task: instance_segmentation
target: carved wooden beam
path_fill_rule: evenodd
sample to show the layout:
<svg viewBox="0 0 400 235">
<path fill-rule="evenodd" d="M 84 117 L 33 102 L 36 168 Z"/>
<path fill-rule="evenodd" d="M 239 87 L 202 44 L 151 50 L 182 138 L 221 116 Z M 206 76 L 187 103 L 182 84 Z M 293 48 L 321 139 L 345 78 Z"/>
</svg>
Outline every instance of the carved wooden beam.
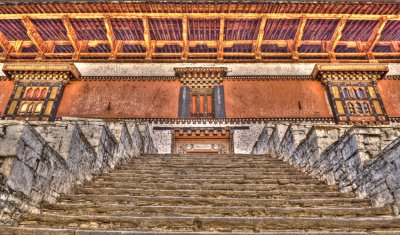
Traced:
<svg viewBox="0 0 400 235">
<path fill-rule="evenodd" d="M 226 18 L 222 17 L 220 19 L 220 26 L 219 31 L 220 29 L 219 35 L 219 39 L 217 44 L 218 50 L 217 59 L 219 60 L 223 60 L 224 48 L 224 33 L 225 23 L 225 19 Z"/>
<path fill-rule="evenodd" d="M 142 17 L 144 32 L 144 38 L 146 50 L 146 54 L 145 59 L 149 61 L 151 60 L 152 56 L 153 47 L 151 41 L 150 35 L 150 31 L 149 26 L 148 19 L 149 18 L 145 17 L 143 19 Z"/>
<path fill-rule="evenodd" d="M 306 24 L 307 18 L 304 16 L 302 16 L 300 20 L 299 25 L 297 29 L 296 34 L 294 38 L 292 53 L 292 57 L 294 60 L 298 60 L 299 58 L 298 48 L 300 47 L 301 43 L 301 39 L 303 35 L 305 26 Z"/>
<path fill-rule="evenodd" d="M 43 53 L 45 50 L 45 43 L 44 41 L 37 31 L 34 25 L 28 16 L 24 16 L 22 20 L 23 25 L 24 25 L 27 30 L 27 34 L 35 46 L 37 47 L 38 51 Z"/>
<path fill-rule="evenodd" d="M 366 44 L 365 48 L 367 52 L 372 52 L 373 49 L 380 39 L 381 35 L 382 32 L 387 22 L 387 18 L 386 17 L 382 17 L 379 21 L 379 22 L 374 29 L 373 32 L 370 37 Z"/>
<path fill-rule="evenodd" d="M 348 18 L 343 16 L 340 20 L 331 39 L 329 46 L 329 53 L 332 61 L 333 60 L 334 62 L 335 58 L 334 51 L 342 35 L 342 30 L 343 30 L 345 26 Z"/>
<path fill-rule="evenodd" d="M 182 35 L 183 42 L 182 51 L 182 60 L 187 60 L 187 58 L 189 50 L 188 33 L 188 18 L 186 17 L 185 16 L 182 20 L 182 30 L 183 28 Z"/>
<path fill-rule="evenodd" d="M 263 17 L 261 20 L 259 31 L 257 38 L 256 44 L 254 50 L 253 50 L 255 53 L 255 58 L 258 60 L 262 59 L 261 58 L 261 49 L 263 41 L 265 31 L 265 27 L 267 19 L 266 17 Z"/>
<path fill-rule="evenodd" d="M 67 16 L 63 16 L 62 20 L 63 20 L 64 27 L 66 28 L 67 34 L 68 37 L 70 41 L 73 48 L 74 48 L 75 52 L 79 51 L 80 48 L 78 38 L 76 34 L 75 30 L 72 25 L 69 18 Z"/>
<path fill-rule="evenodd" d="M 81 41 L 79 44 L 79 49 L 75 51 L 73 56 L 72 60 L 75 61 L 80 59 L 81 54 L 83 54 L 83 52 L 86 52 L 89 45 L 89 42 L 87 41 Z M 90 53 L 93 54 L 101 54 L 99 53 Z"/>
<path fill-rule="evenodd" d="M 111 58 L 109 59 L 115 59 L 117 53 L 116 48 L 116 40 L 113 29 L 111 22 L 109 17 L 105 17 L 107 18 L 104 18 L 104 22 L 106 30 L 106 34 L 107 40 L 110 46 L 111 50 Z"/>
</svg>

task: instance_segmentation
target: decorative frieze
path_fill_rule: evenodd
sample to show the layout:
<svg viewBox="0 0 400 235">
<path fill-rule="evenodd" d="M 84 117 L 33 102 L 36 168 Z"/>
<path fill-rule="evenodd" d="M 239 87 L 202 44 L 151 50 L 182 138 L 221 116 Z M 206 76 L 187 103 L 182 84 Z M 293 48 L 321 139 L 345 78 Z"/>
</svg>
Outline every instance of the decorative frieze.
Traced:
<svg viewBox="0 0 400 235">
<path fill-rule="evenodd" d="M 317 64 L 314 69 L 312 73 L 313 78 L 317 79 L 324 83 L 329 82 L 335 82 L 350 81 L 354 82 L 365 81 L 371 82 L 376 81 L 385 77 L 389 70 L 388 65 L 384 64 Z"/>
<path fill-rule="evenodd" d="M 62 82 L 66 83 L 73 79 L 80 79 L 80 74 L 74 64 L 48 63 L 44 64 L 40 63 L 9 63 L 3 65 L 3 71 L 6 75 L 8 79 L 11 79 L 17 81 L 27 81 L 25 82 L 34 81 L 55 81 Z"/>
<path fill-rule="evenodd" d="M 188 86 L 191 88 L 211 88 L 221 85 L 222 78 L 226 76 L 227 72 L 227 68 L 219 67 L 215 67 L 209 68 L 203 67 L 205 68 L 175 68 L 176 76 L 179 77 L 181 82 L 183 86 Z"/>
</svg>

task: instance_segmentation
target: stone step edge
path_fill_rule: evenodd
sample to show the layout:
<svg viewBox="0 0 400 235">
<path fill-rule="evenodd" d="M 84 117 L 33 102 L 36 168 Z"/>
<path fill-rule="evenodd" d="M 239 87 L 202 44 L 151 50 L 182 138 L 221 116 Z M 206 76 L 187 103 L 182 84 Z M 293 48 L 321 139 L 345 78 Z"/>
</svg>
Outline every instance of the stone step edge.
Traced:
<svg viewBox="0 0 400 235">
<path fill-rule="evenodd" d="M 96 188 L 88 186 L 75 189 L 76 192 L 82 191 L 95 190 L 93 191 L 99 190 L 99 191 L 103 190 L 107 191 L 112 190 L 119 191 L 142 192 L 180 192 L 185 193 L 183 192 L 194 193 L 228 193 L 232 194 L 236 193 L 238 194 L 253 193 L 267 193 L 265 194 L 271 193 L 272 195 L 283 194 L 292 194 L 309 195 L 318 194 L 336 195 L 350 197 L 355 197 L 354 193 L 342 193 L 338 191 L 315 192 L 309 191 L 306 192 L 292 191 L 287 190 L 283 191 L 259 190 L 249 191 L 251 190 L 245 190 L 241 191 L 235 190 L 218 190 L 186 189 L 146 189 L 146 190 L 135 188 L 123 188 L 117 187 L 119 188 L 106 187 Z"/>
<path fill-rule="evenodd" d="M 245 235 L 249 234 L 266 235 L 305 235 L 303 234 L 312 235 L 342 235 L 346 234 L 351 235 L 367 235 L 371 233 L 365 232 L 335 232 L 329 231 L 325 232 L 317 231 L 313 231 L 285 230 L 275 231 L 250 233 L 246 232 L 230 232 L 226 233 L 222 232 L 189 232 L 175 231 L 171 232 L 161 231 L 142 231 L 138 230 L 118 229 L 76 229 L 54 228 L 34 228 L 12 227 L 0 227 L 0 231 L 12 230 L 13 231 L 24 231 L 20 234 L 27 234 L 27 232 L 33 232 L 36 234 L 53 234 L 60 233 L 64 234 L 67 232 L 72 235 L 86 234 L 90 235 L 97 234 L 111 234 L 113 235 L 118 234 L 123 235 L 127 234 L 144 235 L 170 235 L 174 234 L 183 235 Z"/>
</svg>

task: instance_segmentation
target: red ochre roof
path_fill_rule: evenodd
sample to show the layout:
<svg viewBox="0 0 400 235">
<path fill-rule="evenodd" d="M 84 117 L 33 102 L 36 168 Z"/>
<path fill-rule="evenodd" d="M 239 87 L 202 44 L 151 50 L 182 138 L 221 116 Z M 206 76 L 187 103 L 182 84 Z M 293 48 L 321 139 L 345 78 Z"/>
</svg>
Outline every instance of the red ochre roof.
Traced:
<svg viewBox="0 0 400 235">
<path fill-rule="evenodd" d="M 377 2 L 357 1 L 241 1 L 114 1 L 47 1 L 0 1 L 0 42 L 3 61 L 91 61 L 180 62 L 352 62 L 400 62 L 400 3 L 396 1 L 381 1 Z"/>
</svg>

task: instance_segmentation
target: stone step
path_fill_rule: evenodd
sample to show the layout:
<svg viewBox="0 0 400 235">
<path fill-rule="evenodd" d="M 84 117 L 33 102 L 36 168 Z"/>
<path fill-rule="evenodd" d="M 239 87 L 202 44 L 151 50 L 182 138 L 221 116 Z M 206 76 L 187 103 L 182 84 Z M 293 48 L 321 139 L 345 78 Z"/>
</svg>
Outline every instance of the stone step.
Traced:
<svg viewBox="0 0 400 235">
<path fill-rule="evenodd" d="M 75 191 L 75 194 L 86 195 L 100 195 L 98 194 L 107 195 L 120 195 L 143 196 L 156 196 L 160 195 L 167 196 L 182 196 L 191 197 L 195 196 L 211 198 L 216 197 L 220 198 L 224 197 L 237 198 L 288 198 L 333 198 L 331 197 L 353 198 L 354 194 L 349 193 L 345 194 L 337 192 L 315 192 L 311 191 L 307 192 L 289 191 L 240 191 L 218 190 L 181 190 L 177 189 L 171 190 L 162 190 L 158 189 L 152 190 L 145 190 L 129 188 L 94 188 L 85 187 L 79 188 Z"/>
<path fill-rule="evenodd" d="M 197 154 L 185 154 L 181 155 L 177 154 L 143 154 L 135 158 L 136 159 L 144 159 L 148 160 L 148 159 L 152 160 L 159 159 L 211 159 L 258 159 L 279 160 L 269 155 L 262 155 L 240 154 L 207 154 L 199 153 Z"/>
<path fill-rule="evenodd" d="M 273 158 L 268 156 L 254 155 L 248 155 L 236 157 L 237 156 L 210 156 L 206 157 L 202 156 L 197 156 L 177 157 L 173 155 L 158 156 L 160 157 L 155 156 L 151 156 L 147 157 L 147 155 L 143 155 L 136 157 L 132 160 L 136 161 L 151 162 L 167 161 L 171 161 L 171 160 L 179 162 L 192 161 L 217 161 L 215 162 L 222 161 L 235 161 L 246 162 L 246 161 L 250 162 L 259 161 L 278 162 L 282 162 L 282 160 L 277 158 Z"/>
<path fill-rule="evenodd" d="M 193 197 L 156 196 L 152 197 L 144 196 L 116 195 L 98 194 L 96 195 L 64 195 L 59 203 L 66 204 L 73 202 L 78 202 L 92 204 L 100 204 L 98 203 L 106 204 L 115 203 L 141 205 L 143 206 L 148 205 L 199 205 L 222 206 L 283 206 L 281 207 L 300 206 L 310 207 L 317 206 L 341 206 L 345 205 L 362 206 L 369 207 L 369 200 L 350 198 L 305 198 L 295 199 L 279 198 L 271 199 L 249 198 L 215 198 Z"/>
<path fill-rule="evenodd" d="M 193 190 L 197 189 L 208 190 L 235 190 L 239 191 L 258 190 L 271 190 L 294 191 L 313 191 L 317 192 L 328 191 L 337 191 L 337 186 L 330 186 L 322 184 L 282 184 L 240 184 L 195 184 L 179 183 L 181 184 L 173 183 L 141 183 L 119 182 L 113 182 L 95 181 L 86 185 L 97 188 L 101 187 L 118 188 L 134 188 L 143 190 L 152 189 L 189 189 Z"/>
<path fill-rule="evenodd" d="M 141 168 L 138 167 L 130 169 L 118 169 L 118 172 L 123 173 L 149 173 L 156 174 L 169 173 L 192 174 L 197 174 L 201 173 L 210 174 L 214 173 L 219 174 L 242 174 L 245 172 L 249 172 L 263 174 L 282 174 L 287 172 L 292 173 L 300 174 L 301 172 L 295 169 L 269 168 L 236 168 L 226 169 L 222 167 L 220 168 L 212 168 L 214 169 L 206 168 L 169 168 L 157 167 L 153 168 L 151 167 Z"/>
<path fill-rule="evenodd" d="M 189 171 L 202 171 L 206 172 L 213 171 L 222 171 L 220 170 L 227 171 L 246 171 L 250 170 L 253 172 L 271 172 L 275 171 L 284 172 L 302 172 L 298 170 L 287 165 L 285 166 L 280 166 L 274 165 L 266 167 L 255 165 L 252 167 L 244 167 L 238 164 L 236 165 L 225 165 L 227 166 L 222 165 L 218 166 L 212 165 L 171 165 L 173 164 L 163 166 L 163 165 L 154 166 L 150 165 L 139 165 L 139 164 L 132 167 L 128 167 L 124 166 L 116 169 L 119 170 L 134 170 L 138 169 L 155 170 L 179 170 L 183 169 Z"/>
<path fill-rule="evenodd" d="M 282 185 L 287 184 L 309 184 L 322 185 L 326 185 L 326 182 L 320 181 L 313 179 L 256 179 L 258 180 L 250 179 L 196 179 L 174 178 L 140 178 L 127 176 L 121 177 L 116 177 L 102 176 L 98 178 L 97 177 L 96 182 L 119 182 L 142 183 L 178 183 L 201 184 L 205 183 L 210 184 L 241 184 L 239 185 L 248 184 L 278 184 Z"/>
<path fill-rule="evenodd" d="M 189 169 L 196 168 L 218 169 L 223 168 L 231 169 L 240 168 L 248 168 L 252 169 L 267 168 L 274 168 L 291 169 L 295 169 L 287 164 L 282 163 L 278 164 L 260 163 L 227 163 L 213 164 L 215 163 L 210 164 L 206 164 L 190 163 L 180 164 L 175 162 L 159 163 L 146 163 L 134 162 L 133 164 L 125 165 L 115 168 L 121 170 L 133 169 L 138 168 L 173 168 L 171 169 L 178 168 L 185 168 Z"/>
<path fill-rule="evenodd" d="M 321 207 L 274 207 L 256 206 L 252 207 L 234 206 L 225 207 L 193 206 L 140 206 L 132 205 L 110 204 L 87 205 L 87 204 L 55 204 L 46 206 L 43 213 L 70 215 L 80 215 L 91 214 L 102 215 L 125 216 L 178 216 L 202 216 L 206 215 L 221 216 L 292 216 L 311 217 L 334 216 L 356 217 L 361 216 L 382 216 L 391 214 L 392 210 L 388 207 L 381 207 L 377 208 L 369 207 L 346 207 L 342 206 L 336 207 L 331 207 L 327 206 Z"/>
<path fill-rule="evenodd" d="M 260 179 L 312 179 L 312 177 L 307 175 L 297 174 L 283 174 L 285 173 L 280 174 L 266 175 L 254 173 L 230 174 L 221 175 L 211 174 L 192 174 L 188 175 L 176 174 L 169 173 L 157 174 L 158 175 L 145 173 L 144 174 L 138 173 L 122 173 L 118 171 L 111 171 L 111 172 L 103 174 L 103 176 L 112 177 L 124 177 L 128 176 L 130 177 L 150 179 L 159 178 L 170 178 L 172 177 L 180 179 L 180 178 L 189 179 L 255 179 L 253 180 Z"/>
<path fill-rule="evenodd" d="M 77 228 L 73 229 L 63 228 L 44 228 L 38 227 L 34 228 L 24 227 L 8 227 L 4 228 L 0 227 L 2 229 L 2 234 L 7 235 L 41 235 L 45 234 L 60 235 L 115 235 L 161 235 L 175 235 L 173 234 L 182 235 L 216 235 L 214 234 L 223 235 L 246 235 L 250 234 L 265 235 L 305 235 L 303 234 L 312 235 L 367 235 L 371 233 L 367 232 L 350 232 L 320 231 L 310 231 L 309 229 L 303 230 L 275 230 L 271 229 L 267 231 L 259 232 L 260 231 L 252 232 L 219 232 L 217 233 L 212 231 L 208 232 L 185 232 L 175 231 L 171 232 L 165 231 L 152 231 L 133 229 L 122 229 L 124 228 L 116 229 L 91 229 Z M 386 233 L 391 235 L 400 234 L 400 230 L 397 230 L 398 233 Z M 374 235 L 375 234 L 385 235 L 382 232 L 382 234 L 378 231 L 374 231 Z"/>
<path fill-rule="evenodd" d="M 372 229 L 387 228 L 400 228 L 400 218 L 377 218 L 365 217 L 349 218 L 327 217 L 312 218 L 306 217 L 228 217 L 208 216 L 200 217 L 164 216 L 144 217 L 128 216 L 90 215 L 80 215 L 76 216 L 70 215 L 44 214 L 31 215 L 19 224 L 25 227 L 44 226 L 91 228 L 131 228 L 178 231 L 221 231 L 225 232 L 234 231 L 249 231 L 253 232 L 273 229 L 278 230 L 301 229 L 325 230 L 330 229 L 339 229 L 342 231 L 368 231 Z"/>
</svg>

